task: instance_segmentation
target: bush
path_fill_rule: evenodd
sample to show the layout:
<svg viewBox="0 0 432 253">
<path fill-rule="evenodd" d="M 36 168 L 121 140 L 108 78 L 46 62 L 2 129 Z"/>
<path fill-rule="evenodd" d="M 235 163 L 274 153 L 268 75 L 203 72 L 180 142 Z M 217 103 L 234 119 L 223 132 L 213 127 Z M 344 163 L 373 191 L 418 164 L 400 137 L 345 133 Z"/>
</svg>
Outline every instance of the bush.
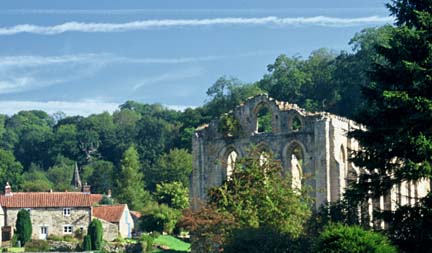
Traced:
<svg viewBox="0 0 432 253">
<path fill-rule="evenodd" d="M 292 239 L 288 234 L 279 232 L 275 230 L 270 228 L 263 228 L 251 228 L 237 229 L 233 231 L 230 237 L 227 242 L 223 247 L 223 251 L 228 253 L 245 252 L 251 253 L 272 252 L 284 252 L 288 253 L 295 252 L 306 252 L 300 246 L 300 239 Z"/>
<path fill-rule="evenodd" d="M 102 248 L 103 236 L 103 229 L 102 224 L 99 220 L 95 219 L 90 222 L 88 229 L 88 235 L 90 236 L 91 242 L 92 247 L 90 248 L 93 250 L 99 250 Z"/>
<path fill-rule="evenodd" d="M 388 238 L 379 233 L 371 231 L 367 231 L 358 226 L 348 226 L 340 224 L 331 224 L 325 228 L 318 238 L 316 245 L 315 252 L 326 253 L 340 252 L 363 253 L 393 253 L 397 252 L 396 248 L 390 244 Z"/>
<path fill-rule="evenodd" d="M 82 250 L 85 251 L 91 251 L 91 247 L 92 247 L 91 243 L 91 239 L 90 235 L 85 235 L 83 241 Z"/>
<path fill-rule="evenodd" d="M 143 252 L 150 252 L 152 251 L 154 238 L 153 236 L 147 234 L 143 234 L 140 238 L 139 242 L 140 241 Z"/>
<path fill-rule="evenodd" d="M 33 240 L 31 241 L 26 243 L 25 250 L 27 252 L 48 252 L 50 249 L 48 241 L 44 240 Z"/>
<path fill-rule="evenodd" d="M 155 204 L 145 209 L 141 218 L 140 219 L 140 225 L 141 229 L 145 232 L 158 232 L 163 233 L 161 232 L 171 233 L 173 230 L 180 216 L 180 212 L 171 208 L 166 205 L 162 204 L 161 205 Z"/>
<path fill-rule="evenodd" d="M 21 245 L 24 246 L 31 238 L 32 230 L 32 226 L 30 218 L 30 212 L 24 209 L 22 209 L 18 212 L 17 216 L 16 225 L 16 233 L 17 237 L 16 239 L 21 242 Z"/>
</svg>

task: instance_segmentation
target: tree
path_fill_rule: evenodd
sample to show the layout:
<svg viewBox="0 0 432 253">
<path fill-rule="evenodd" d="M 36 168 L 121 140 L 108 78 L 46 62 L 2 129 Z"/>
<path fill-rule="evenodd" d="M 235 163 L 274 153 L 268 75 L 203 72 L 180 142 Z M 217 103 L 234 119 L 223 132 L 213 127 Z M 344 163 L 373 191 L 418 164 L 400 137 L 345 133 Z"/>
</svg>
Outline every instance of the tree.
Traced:
<svg viewBox="0 0 432 253">
<path fill-rule="evenodd" d="M 30 241 L 32 233 L 32 226 L 30 216 L 30 212 L 24 209 L 21 209 L 18 213 L 15 227 L 16 229 L 17 240 L 21 242 L 22 247 L 23 246 L 29 241 Z"/>
<path fill-rule="evenodd" d="M 192 156 L 187 150 L 183 149 L 173 149 L 166 153 L 162 154 L 158 159 L 155 165 L 145 171 L 146 175 L 147 186 L 150 190 L 154 191 L 157 184 L 163 182 L 167 183 L 176 181 L 181 183 L 184 187 L 189 187 L 189 176 L 192 171 Z"/>
<path fill-rule="evenodd" d="M 354 184 L 352 190 L 347 192 L 347 197 L 351 198 L 354 203 L 365 202 L 370 198 L 376 198 L 388 194 L 392 188 L 396 187 L 403 182 L 417 182 L 424 179 L 432 180 L 432 128 L 432 77 L 432 5 L 431 1 L 409 0 L 394 0 L 388 6 L 392 14 L 396 19 L 396 27 L 392 28 L 388 43 L 377 47 L 377 53 L 384 59 L 375 63 L 371 72 L 372 86 L 363 88 L 363 95 L 366 100 L 366 104 L 356 117 L 357 121 L 367 127 L 367 131 L 357 130 L 349 134 L 358 140 L 362 147 L 361 151 L 356 152 L 353 160 L 357 166 L 364 168 L 365 172 L 360 177 L 358 183 Z M 398 210 L 400 215 L 388 214 L 392 222 L 390 226 L 399 226 L 400 222 L 413 217 L 418 217 L 420 223 L 425 216 L 421 215 L 412 216 L 413 206 Z M 419 237 L 416 243 L 404 249 L 418 248 L 420 244 L 424 250 L 432 243 L 431 238 Z M 398 232 L 403 232 L 408 239 L 415 231 L 405 230 L 401 228 Z M 407 211 L 403 215 L 399 212 L 403 210 Z M 391 219 L 399 216 L 399 220 Z"/>
<path fill-rule="evenodd" d="M 179 182 L 173 182 L 169 183 L 161 183 L 156 185 L 155 197 L 159 204 L 165 204 L 172 208 L 177 209 L 183 209 L 188 207 L 189 201 L 188 197 L 189 193 L 188 188 L 184 186 Z"/>
<path fill-rule="evenodd" d="M 88 228 L 88 235 L 85 235 L 90 237 L 91 246 L 91 250 L 101 250 L 103 241 L 103 230 L 102 223 L 97 219 L 93 219 L 89 225 Z"/>
<path fill-rule="evenodd" d="M 165 232 L 170 234 L 173 230 L 181 215 L 180 211 L 171 208 L 164 204 L 159 205 L 156 203 L 147 206 L 142 212 L 142 216 L 141 216 L 139 221 L 141 229 L 146 232 L 158 232 L 160 233 Z"/>
<path fill-rule="evenodd" d="M 130 146 L 125 152 L 122 159 L 121 163 L 121 167 L 120 174 L 117 181 L 117 195 L 115 196 L 119 201 L 123 203 L 127 203 L 132 210 L 138 210 L 142 208 L 151 198 L 149 193 L 144 190 L 145 184 L 144 186 L 143 175 L 140 170 L 140 164 L 137 151 L 134 146 Z"/>
<path fill-rule="evenodd" d="M 22 182 L 21 187 L 23 191 L 30 192 L 38 192 L 49 191 L 47 190 L 53 189 L 53 183 L 49 181 L 45 172 L 41 170 L 37 165 L 31 164 L 30 167 L 29 171 L 23 173 L 22 178 Z"/>
<path fill-rule="evenodd" d="M 84 171 L 89 171 L 92 173 L 85 178 L 84 175 L 81 180 L 92 183 L 92 192 L 97 193 L 106 193 L 110 190 L 114 190 L 114 178 L 113 180 L 114 172 L 114 166 L 111 162 L 102 160 L 98 160 L 89 164 L 84 167 Z"/>
<path fill-rule="evenodd" d="M 388 239 L 383 235 L 379 233 L 365 230 L 357 226 L 349 226 L 338 224 L 332 224 L 327 227 L 320 235 L 317 240 L 315 252 L 324 253 L 342 252 L 363 253 L 396 253 L 397 251 L 395 247 L 391 245 Z"/>
<path fill-rule="evenodd" d="M 310 199 L 305 192 L 299 192 L 293 189 L 290 178 L 282 175 L 282 165 L 270 157 L 264 162 L 259 158 L 261 153 L 255 149 L 251 151 L 250 156 L 241 160 L 236 164 L 232 175 L 232 179 L 225 181 L 222 186 L 211 189 L 209 193 L 209 202 L 214 205 L 222 212 L 227 212 L 234 216 L 236 223 L 241 227 L 249 227 L 254 228 L 267 227 L 289 235 L 293 238 L 297 238 L 304 232 L 303 229 L 306 221 L 310 215 Z"/>
<path fill-rule="evenodd" d="M 91 239 L 90 235 L 86 234 L 88 235 L 85 235 L 83 239 L 82 250 L 85 251 L 90 251 L 92 250 L 92 246 Z"/>
<path fill-rule="evenodd" d="M 21 186 L 22 180 L 22 175 L 21 175 L 23 168 L 21 164 L 17 161 L 16 161 L 14 156 L 12 152 L 1 149 L 0 150 L 0 185 L 5 186 L 7 181 L 8 182 L 9 182 L 11 186 L 15 187 L 15 189 L 19 190 Z"/>
</svg>

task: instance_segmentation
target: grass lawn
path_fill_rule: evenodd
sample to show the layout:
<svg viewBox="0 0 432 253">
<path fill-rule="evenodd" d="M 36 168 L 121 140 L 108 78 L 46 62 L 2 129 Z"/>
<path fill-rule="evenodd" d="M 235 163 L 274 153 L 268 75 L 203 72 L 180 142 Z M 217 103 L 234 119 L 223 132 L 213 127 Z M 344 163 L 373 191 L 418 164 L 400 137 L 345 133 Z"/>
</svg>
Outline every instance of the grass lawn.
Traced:
<svg viewBox="0 0 432 253">
<path fill-rule="evenodd" d="M 13 252 L 15 253 L 24 252 L 25 248 L 24 247 L 18 248 L 20 247 L 11 247 L 7 249 L 7 252 Z"/>
<path fill-rule="evenodd" d="M 162 235 L 160 236 L 154 240 L 153 244 L 156 245 L 162 245 L 167 246 L 171 249 L 169 250 L 164 250 L 158 249 L 153 251 L 153 253 L 160 253 L 164 252 L 165 253 L 169 252 L 174 253 L 189 252 L 190 250 L 190 244 L 169 235 Z"/>
</svg>

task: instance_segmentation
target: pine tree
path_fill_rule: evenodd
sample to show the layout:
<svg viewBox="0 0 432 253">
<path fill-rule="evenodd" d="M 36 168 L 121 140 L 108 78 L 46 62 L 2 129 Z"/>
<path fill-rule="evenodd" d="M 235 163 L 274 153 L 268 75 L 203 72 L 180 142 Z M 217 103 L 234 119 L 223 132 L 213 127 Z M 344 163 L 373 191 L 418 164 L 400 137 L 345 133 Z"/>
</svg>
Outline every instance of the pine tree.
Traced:
<svg viewBox="0 0 432 253">
<path fill-rule="evenodd" d="M 127 203 L 131 210 L 137 210 L 142 209 L 145 203 L 150 200 L 150 194 L 143 188 L 145 187 L 143 179 L 143 175 L 141 171 L 139 159 L 138 154 L 134 146 L 132 146 L 126 150 L 123 156 L 121 163 L 121 169 L 119 177 L 117 181 L 117 194 L 116 198 L 122 203 Z"/>
<path fill-rule="evenodd" d="M 394 0 L 387 6 L 396 20 L 396 26 L 392 29 L 390 39 L 386 45 L 378 46 L 377 51 L 380 60 L 374 65 L 371 74 L 372 84 L 368 87 L 363 89 L 363 94 L 366 100 L 366 105 L 356 117 L 356 121 L 366 126 L 367 131 L 357 130 L 349 134 L 357 139 L 362 147 L 361 151 L 355 152 L 354 163 L 365 170 L 362 174 L 358 183 L 354 184 L 352 190 L 347 192 L 347 197 L 356 202 L 378 197 L 388 194 L 393 187 L 407 181 L 415 182 L 424 179 L 432 178 L 432 34 L 432 0 Z M 413 236 L 416 228 L 421 232 L 421 238 L 412 238 L 411 250 L 418 245 L 422 244 L 421 240 L 429 238 L 422 229 L 428 227 L 431 231 L 432 224 L 427 225 L 428 220 L 431 216 L 431 212 L 420 214 L 421 210 L 431 210 L 429 205 L 422 209 L 407 206 L 389 214 L 389 220 L 396 226 L 391 226 L 394 241 L 399 241 L 400 245 L 407 242 L 407 238 Z M 410 221 L 412 228 L 407 230 L 407 226 L 396 228 L 402 222 L 415 217 L 419 219 Z M 421 201 L 425 203 L 431 205 L 431 201 Z M 419 215 L 413 215 L 414 210 Z"/>
<path fill-rule="evenodd" d="M 30 241 L 32 233 L 32 226 L 30 216 L 30 212 L 24 209 L 21 209 L 18 213 L 17 215 L 16 226 L 15 225 L 16 230 L 17 240 L 20 241 L 22 246 L 23 246 L 29 241 Z"/>
</svg>

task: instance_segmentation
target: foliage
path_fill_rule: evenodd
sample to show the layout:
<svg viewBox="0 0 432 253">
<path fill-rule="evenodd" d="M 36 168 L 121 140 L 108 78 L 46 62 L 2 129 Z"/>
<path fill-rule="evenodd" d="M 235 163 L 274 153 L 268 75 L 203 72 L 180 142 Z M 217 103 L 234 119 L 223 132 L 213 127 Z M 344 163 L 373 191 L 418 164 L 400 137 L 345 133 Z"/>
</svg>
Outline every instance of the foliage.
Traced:
<svg viewBox="0 0 432 253">
<path fill-rule="evenodd" d="M 72 185 L 71 183 L 75 164 L 73 161 L 67 158 L 62 156 L 57 156 L 55 164 L 52 168 L 51 166 L 46 173 L 47 177 L 54 185 L 54 190 L 60 191 L 64 191 L 68 190 L 69 191 L 73 190 Z"/>
<path fill-rule="evenodd" d="M 82 249 L 84 251 L 91 251 L 92 249 L 92 247 L 91 236 L 87 234 L 88 235 L 85 235 L 83 240 Z"/>
<path fill-rule="evenodd" d="M 11 186 L 18 190 L 21 188 L 22 176 L 21 177 L 22 169 L 23 169 L 21 165 L 18 161 L 16 161 L 14 156 L 12 152 L 0 149 L 0 185 L 5 186 L 7 181 L 8 182 L 9 182 Z"/>
<path fill-rule="evenodd" d="M 362 149 L 355 153 L 354 163 L 359 167 L 364 168 L 364 172 L 346 195 L 354 205 L 389 194 L 391 190 L 398 187 L 403 182 L 415 183 L 425 179 L 432 179 L 431 157 L 432 149 L 432 130 L 429 126 L 432 122 L 432 85 L 431 81 L 432 63 L 432 38 L 431 34 L 432 16 L 432 5 L 430 1 L 410 0 L 394 0 L 388 6 L 396 21 L 396 27 L 389 28 L 389 38 L 387 42 L 375 47 L 379 57 L 374 63 L 371 72 L 372 85 L 362 90 L 366 105 L 362 108 L 356 117 L 357 121 L 367 127 L 367 131 L 359 130 L 351 132 L 350 136 L 357 139 Z M 427 224 L 422 213 L 423 208 L 411 207 L 404 207 L 393 213 L 388 213 L 385 217 L 394 228 L 390 230 L 395 241 L 406 250 L 411 250 L 419 246 L 413 236 L 419 236 L 418 241 L 424 242 L 423 235 L 417 234 L 409 230 L 420 224 Z M 401 223 L 406 224 L 405 228 L 399 227 Z"/>
<path fill-rule="evenodd" d="M 318 239 L 315 252 L 325 253 L 340 252 L 365 253 L 393 253 L 397 252 L 396 248 L 390 244 L 388 239 L 383 235 L 376 232 L 367 231 L 357 226 L 349 226 L 338 224 L 332 224 L 327 227 L 320 235 Z"/>
<path fill-rule="evenodd" d="M 22 190 L 28 192 L 36 192 L 47 191 L 51 189 L 53 189 L 53 184 L 47 177 L 46 173 L 43 171 L 37 166 L 33 164 L 30 167 L 29 171 L 23 173 L 22 178 L 23 183 L 21 185 Z"/>
<path fill-rule="evenodd" d="M 181 182 L 184 187 L 189 187 L 189 176 L 192 172 L 192 156 L 187 150 L 183 149 L 172 149 L 167 153 L 163 153 L 159 158 L 154 166 L 145 170 L 146 178 L 147 185 L 149 190 L 153 191 L 156 189 L 156 185 L 163 182 L 163 183 L 176 182 L 174 181 Z"/>
<path fill-rule="evenodd" d="M 161 183 L 156 186 L 155 198 L 159 204 L 165 204 L 172 208 L 177 209 L 183 209 L 188 207 L 189 203 L 189 198 L 188 200 L 189 192 L 188 188 L 184 186 L 179 182 L 172 182 L 170 183 Z"/>
<path fill-rule="evenodd" d="M 153 236 L 152 236 L 148 234 L 142 234 L 139 240 L 141 242 L 141 246 L 143 250 L 143 252 L 151 252 L 153 248 L 153 244 L 154 240 Z"/>
<path fill-rule="evenodd" d="M 92 162 L 84 168 L 92 172 L 88 177 L 86 181 L 82 180 L 84 182 L 91 182 L 92 192 L 95 193 L 106 193 L 110 190 L 114 189 L 114 166 L 111 162 L 102 160 L 98 160 Z"/>
<path fill-rule="evenodd" d="M 120 174 L 117 181 L 117 195 L 115 196 L 117 200 L 122 203 L 127 203 L 131 210 L 137 210 L 142 208 L 150 199 L 150 194 L 146 191 L 144 189 L 143 175 L 140 170 L 140 164 L 137 151 L 133 145 L 125 151 L 121 164 L 121 169 Z"/>
<path fill-rule="evenodd" d="M 294 240 L 287 234 L 282 233 L 273 229 L 264 227 L 258 228 L 249 228 L 237 229 L 233 231 L 229 240 L 225 243 L 223 252 L 231 253 L 242 252 L 254 253 L 269 252 L 284 252 L 288 253 L 295 252 L 306 252 L 304 245 L 301 245 L 299 240 Z"/>
<path fill-rule="evenodd" d="M 220 117 L 219 126 L 219 131 L 226 137 L 240 137 L 242 133 L 241 127 L 239 121 L 231 114 L 233 113 L 225 113 Z"/>
<path fill-rule="evenodd" d="M 202 204 L 199 209 L 195 210 L 188 209 L 184 211 L 183 216 L 180 221 L 180 225 L 190 232 L 191 244 L 192 249 L 197 252 L 220 252 L 222 246 L 225 242 L 228 235 L 232 229 L 236 227 L 233 216 L 231 214 L 219 211 L 216 207 Z"/>
<path fill-rule="evenodd" d="M 143 231 L 148 232 L 158 232 L 160 233 L 165 232 L 170 234 L 173 230 L 180 217 L 181 213 L 177 210 L 171 208 L 164 204 L 159 205 L 155 203 L 148 206 L 142 211 L 142 215 L 139 221 L 140 227 Z"/>
<path fill-rule="evenodd" d="M 25 251 L 28 252 L 48 252 L 50 251 L 50 247 L 48 241 L 44 240 L 32 240 L 25 245 Z"/>
<path fill-rule="evenodd" d="M 401 249 L 405 252 L 429 252 L 432 244 L 432 193 L 429 193 L 427 197 L 418 202 L 415 206 L 403 206 L 392 212 L 385 214 L 390 225 L 387 233 L 392 241 Z"/>
<path fill-rule="evenodd" d="M 30 212 L 24 209 L 22 209 L 18 212 L 15 227 L 17 236 L 17 240 L 20 241 L 22 246 L 25 246 L 27 242 L 29 242 L 31 238 L 32 230 L 32 225 L 30 217 Z"/>
<path fill-rule="evenodd" d="M 305 192 L 298 193 L 292 189 L 291 180 L 287 177 L 283 177 L 281 164 L 273 160 L 271 156 L 263 163 L 259 160 L 260 152 L 256 149 L 251 151 L 250 157 L 242 158 L 236 165 L 233 172 L 231 180 L 225 181 L 222 186 L 212 189 L 209 193 L 209 199 L 210 203 L 215 205 L 220 210 L 232 214 L 235 218 L 237 224 L 242 227 L 247 227 L 258 228 L 262 226 L 268 227 L 290 235 L 294 238 L 300 236 L 303 232 L 303 225 L 310 215 L 310 201 Z"/>
<path fill-rule="evenodd" d="M 102 223 L 97 219 L 93 219 L 89 225 L 88 228 L 88 233 L 89 234 L 85 235 L 90 237 L 91 245 L 91 249 L 94 250 L 99 250 L 102 248 L 103 238 L 103 230 Z"/>
</svg>

